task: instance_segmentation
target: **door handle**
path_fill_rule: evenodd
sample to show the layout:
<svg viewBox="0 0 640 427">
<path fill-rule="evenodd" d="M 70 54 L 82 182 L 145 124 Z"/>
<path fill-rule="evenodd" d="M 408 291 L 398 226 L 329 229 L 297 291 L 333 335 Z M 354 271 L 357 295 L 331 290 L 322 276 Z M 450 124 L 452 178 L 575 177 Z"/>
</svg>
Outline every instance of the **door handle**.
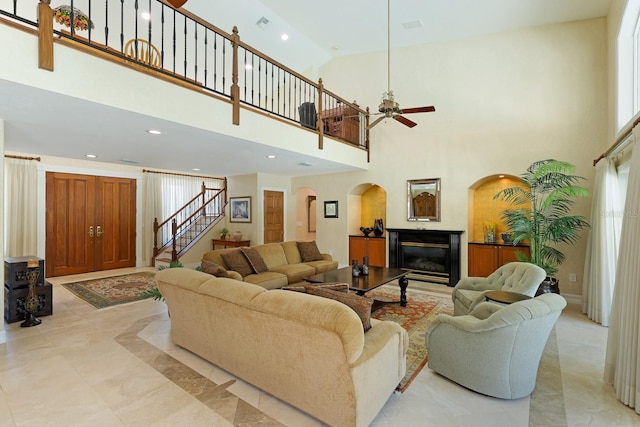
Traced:
<svg viewBox="0 0 640 427">
<path fill-rule="evenodd" d="M 99 224 L 96 228 L 96 233 L 97 237 L 101 237 L 101 236 L 103 233 L 102 229 L 100 225 Z"/>
<path fill-rule="evenodd" d="M 93 238 L 94 236 L 94 228 L 95 227 L 91 226 L 89 228 L 89 237 Z"/>
</svg>

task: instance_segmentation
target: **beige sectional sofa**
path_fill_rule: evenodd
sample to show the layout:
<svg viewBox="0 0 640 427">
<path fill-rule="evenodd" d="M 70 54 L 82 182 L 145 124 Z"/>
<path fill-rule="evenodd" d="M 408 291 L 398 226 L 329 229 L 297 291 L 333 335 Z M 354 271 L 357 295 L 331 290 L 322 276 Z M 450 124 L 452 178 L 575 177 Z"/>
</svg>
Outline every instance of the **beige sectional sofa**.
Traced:
<svg viewBox="0 0 640 427">
<path fill-rule="evenodd" d="M 169 309 L 173 342 L 267 392 L 332 426 L 366 426 L 374 419 L 405 374 L 408 333 L 395 322 L 371 320 L 372 327 L 365 333 L 361 319 L 350 307 L 335 300 L 287 290 L 267 290 L 260 286 L 227 278 L 218 278 L 191 269 L 167 269 L 156 273 L 156 281 Z"/>
<path fill-rule="evenodd" d="M 333 260 L 330 254 L 321 254 L 318 250 L 316 258 L 320 258 L 312 261 L 304 261 L 299 247 L 316 247 L 314 242 L 304 242 L 289 241 L 285 242 L 257 245 L 250 248 L 260 255 L 268 271 L 257 273 L 253 272 L 244 276 L 231 268 L 225 260 L 225 254 L 242 251 L 238 248 L 232 248 L 212 250 L 204 253 L 202 260 L 212 262 L 221 266 L 228 271 L 230 278 L 256 284 L 267 289 L 275 289 L 298 283 L 303 282 L 305 277 L 337 269 L 339 263 Z"/>
</svg>

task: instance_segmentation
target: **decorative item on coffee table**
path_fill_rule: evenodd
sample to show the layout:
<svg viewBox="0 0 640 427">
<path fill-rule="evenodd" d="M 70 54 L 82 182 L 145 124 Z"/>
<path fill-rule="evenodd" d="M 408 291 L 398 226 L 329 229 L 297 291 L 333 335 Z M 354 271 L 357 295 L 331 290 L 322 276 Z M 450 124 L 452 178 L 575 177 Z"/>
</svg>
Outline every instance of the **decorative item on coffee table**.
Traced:
<svg viewBox="0 0 640 427">
<path fill-rule="evenodd" d="M 19 325 L 22 327 L 30 327 L 39 325 L 42 321 L 34 316 L 37 311 L 38 311 L 39 301 L 35 288 L 38 277 L 40 274 L 39 261 L 35 259 L 29 259 L 27 262 L 27 276 L 29 283 L 27 296 L 24 303 L 25 307 L 25 320 Z"/>
</svg>

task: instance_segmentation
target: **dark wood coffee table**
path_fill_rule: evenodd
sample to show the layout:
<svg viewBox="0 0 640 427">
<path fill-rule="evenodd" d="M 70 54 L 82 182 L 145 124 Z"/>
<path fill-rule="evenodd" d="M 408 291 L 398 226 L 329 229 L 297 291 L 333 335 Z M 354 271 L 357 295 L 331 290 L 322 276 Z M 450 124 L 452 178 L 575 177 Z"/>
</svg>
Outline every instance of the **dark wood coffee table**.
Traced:
<svg viewBox="0 0 640 427">
<path fill-rule="evenodd" d="M 489 291 L 485 293 L 485 297 L 487 301 L 492 301 L 504 304 L 511 304 L 515 302 L 526 300 L 532 298 L 530 296 L 518 293 L 506 291 Z"/>
<path fill-rule="evenodd" d="M 371 311 L 374 311 L 384 304 L 393 303 L 399 303 L 402 307 L 407 305 L 406 291 L 408 284 L 408 280 L 406 277 L 408 271 L 396 268 L 377 267 L 369 266 L 369 275 L 352 276 L 352 267 L 350 266 L 319 274 L 304 279 L 311 283 L 316 283 L 337 282 L 349 284 L 349 289 L 354 291 L 359 295 L 364 295 L 368 292 L 382 285 L 397 279 L 400 289 L 400 301 L 387 301 L 375 300 Z"/>
</svg>

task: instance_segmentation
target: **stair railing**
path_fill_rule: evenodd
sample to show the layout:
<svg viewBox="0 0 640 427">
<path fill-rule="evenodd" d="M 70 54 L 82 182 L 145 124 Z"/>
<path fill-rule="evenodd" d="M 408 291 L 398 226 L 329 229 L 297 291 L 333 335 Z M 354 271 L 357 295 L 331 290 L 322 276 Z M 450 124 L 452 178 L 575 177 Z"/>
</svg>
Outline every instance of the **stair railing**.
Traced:
<svg viewBox="0 0 640 427">
<path fill-rule="evenodd" d="M 153 259 L 170 247 L 171 251 L 171 261 L 177 261 L 179 256 L 183 252 L 224 215 L 224 211 L 227 204 L 227 181 L 225 177 L 223 188 L 207 188 L 203 182 L 200 192 L 173 214 L 161 222 L 154 218 L 153 230 L 154 236 Z"/>
</svg>

